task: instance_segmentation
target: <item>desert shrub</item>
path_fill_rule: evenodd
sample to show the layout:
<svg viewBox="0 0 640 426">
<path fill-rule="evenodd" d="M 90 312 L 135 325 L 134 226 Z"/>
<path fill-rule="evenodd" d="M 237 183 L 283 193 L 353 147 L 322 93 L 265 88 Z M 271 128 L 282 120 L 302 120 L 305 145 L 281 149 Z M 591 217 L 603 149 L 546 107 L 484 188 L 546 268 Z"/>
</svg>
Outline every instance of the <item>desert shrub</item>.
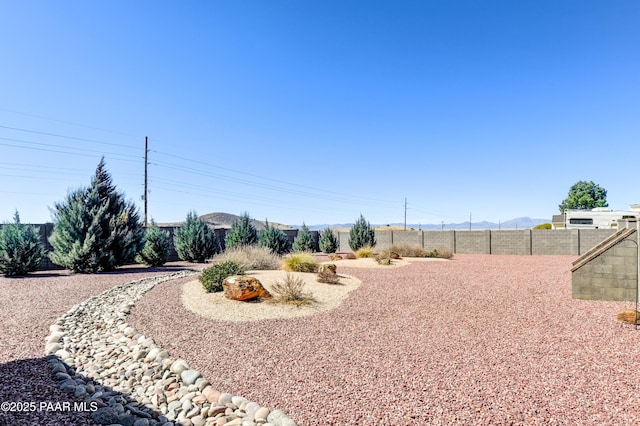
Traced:
<svg viewBox="0 0 640 426">
<path fill-rule="evenodd" d="M 14 222 L 4 225 L 0 230 L 0 273 L 9 276 L 20 276 L 25 275 L 36 270 L 44 256 L 44 251 L 41 246 L 39 232 L 37 228 L 20 223 L 19 213 L 16 211 L 14 215 Z"/>
<path fill-rule="evenodd" d="M 272 252 L 269 248 L 254 245 L 252 246 L 242 246 L 232 249 L 227 250 L 213 257 L 211 261 L 214 263 L 221 263 L 227 261 L 233 261 L 244 266 L 246 270 L 274 270 L 279 269 L 281 261 L 281 257 Z"/>
<path fill-rule="evenodd" d="M 552 229 L 552 224 L 548 223 L 543 223 L 538 225 L 537 225 L 532 229 L 536 230 L 543 229 L 543 230 Z"/>
<path fill-rule="evenodd" d="M 338 274 L 334 271 L 330 269 L 326 268 L 318 271 L 317 277 L 317 281 L 321 283 L 334 284 L 340 284 L 340 278 Z"/>
<path fill-rule="evenodd" d="M 453 257 L 453 253 L 448 249 L 444 248 L 439 248 L 441 249 L 435 249 L 431 251 L 427 257 L 435 258 L 450 259 Z"/>
<path fill-rule="evenodd" d="M 392 263 L 392 262 L 391 258 L 387 257 L 379 257 L 377 258 L 376 259 L 377 263 L 381 265 L 391 265 Z"/>
<path fill-rule="evenodd" d="M 234 222 L 225 237 L 225 244 L 227 249 L 231 249 L 243 246 L 247 246 L 255 244 L 258 242 L 258 234 L 256 228 L 251 223 L 251 219 L 248 213 L 246 212 L 241 215 L 239 219 Z"/>
<path fill-rule="evenodd" d="M 189 212 L 184 223 L 176 231 L 174 238 L 174 243 L 176 251 L 180 259 L 191 262 L 202 263 L 219 251 L 219 245 L 215 234 L 205 221 L 197 217 L 196 212 Z"/>
<path fill-rule="evenodd" d="M 290 247 L 290 242 L 282 230 L 269 224 L 268 221 L 265 221 L 265 228 L 259 232 L 258 241 L 258 245 L 270 249 L 274 254 L 281 255 L 289 251 Z"/>
<path fill-rule="evenodd" d="M 319 247 L 321 251 L 328 254 L 337 252 L 339 246 L 339 242 L 337 237 L 331 229 L 327 227 L 320 233 L 319 242 Z"/>
<path fill-rule="evenodd" d="M 425 249 L 418 245 L 403 243 L 405 244 L 393 244 L 388 250 L 396 253 L 402 257 L 429 257 L 429 251 Z"/>
<path fill-rule="evenodd" d="M 313 252 L 315 247 L 312 234 L 308 227 L 303 223 L 302 228 L 298 232 L 296 237 L 295 237 L 292 249 L 296 252 Z"/>
<path fill-rule="evenodd" d="M 70 192 L 64 202 L 54 204 L 54 228 L 49 240 L 53 248 L 49 256 L 53 262 L 75 272 L 86 273 L 94 273 L 100 271 L 109 271 L 134 260 L 141 243 L 143 232 L 135 205 L 132 201 L 125 201 L 124 194 L 117 192 L 110 176 L 105 167 L 104 157 L 98 165 L 90 186 Z"/>
<path fill-rule="evenodd" d="M 220 263 L 215 264 L 208 268 L 204 269 L 199 277 L 199 280 L 202 284 L 206 292 L 218 292 L 223 290 L 222 283 L 226 277 L 237 275 L 243 275 L 245 272 L 245 266 L 235 261 L 225 261 Z"/>
<path fill-rule="evenodd" d="M 349 247 L 354 251 L 366 246 L 374 247 L 376 243 L 374 230 L 361 214 L 359 218 L 350 230 Z"/>
<path fill-rule="evenodd" d="M 374 248 L 370 246 L 364 246 L 355 251 L 355 256 L 358 258 L 369 258 L 374 256 Z"/>
<path fill-rule="evenodd" d="M 168 232 L 160 229 L 152 218 L 150 226 L 145 229 L 143 240 L 143 247 L 136 257 L 136 262 L 152 266 L 160 266 L 167 262 L 168 257 L 171 247 L 171 239 Z"/>
<path fill-rule="evenodd" d="M 304 280 L 291 274 L 287 274 L 285 280 L 282 282 L 277 282 L 271 286 L 270 293 L 274 296 L 270 300 L 274 303 L 292 304 L 297 306 L 308 305 L 314 301 L 313 295 L 304 291 L 304 287 L 305 285 Z"/>
<path fill-rule="evenodd" d="M 296 252 L 298 253 L 293 253 L 283 259 L 282 268 L 287 271 L 298 272 L 316 272 L 318 268 L 318 261 L 311 253 L 307 252 Z"/>
</svg>

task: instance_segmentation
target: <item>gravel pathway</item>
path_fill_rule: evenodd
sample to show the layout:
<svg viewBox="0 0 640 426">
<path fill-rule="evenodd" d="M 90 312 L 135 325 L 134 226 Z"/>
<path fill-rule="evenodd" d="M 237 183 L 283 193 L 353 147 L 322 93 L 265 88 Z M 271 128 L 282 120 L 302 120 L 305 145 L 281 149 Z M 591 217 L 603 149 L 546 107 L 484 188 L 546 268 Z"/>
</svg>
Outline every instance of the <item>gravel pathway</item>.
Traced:
<svg viewBox="0 0 640 426">
<path fill-rule="evenodd" d="M 35 402 L 39 408 L 41 402 L 54 403 L 72 403 L 82 401 L 71 398 L 59 389 L 47 365 L 44 355 L 44 341 L 49 332 L 49 326 L 60 316 L 76 304 L 113 287 L 141 278 L 162 275 L 195 265 L 171 262 L 170 267 L 158 268 L 148 268 L 140 266 L 129 266 L 115 272 L 92 275 L 71 274 L 66 271 L 51 271 L 39 272 L 25 278 L 10 278 L 0 277 L 0 322 L 3 334 L 0 343 L 0 402 L 28 403 Z M 93 425 L 90 413 L 81 411 L 64 411 L 52 406 L 53 410 L 20 411 L 0 411 L 0 425 Z"/>
<path fill-rule="evenodd" d="M 214 388 L 281 409 L 300 425 L 545 424 L 631 424 L 640 420 L 640 382 L 635 361 L 640 355 L 639 335 L 633 326 L 622 326 L 615 321 L 616 311 L 633 306 L 629 303 L 572 300 L 570 292 L 570 267 L 573 256 L 546 256 L 457 255 L 450 262 L 417 262 L 402 268 L 384 269 L 341 268 L 340 272 L 358 277 L 364 283 L 337 309 L 309 317 L 238 323 L 207 319 L 190 312 L 181 305 L 181 286 L 168 282 L 157 286 L 133 307 L 129 322 L 175 356 L 185 359 L 208 379 Z"/>
</svg>

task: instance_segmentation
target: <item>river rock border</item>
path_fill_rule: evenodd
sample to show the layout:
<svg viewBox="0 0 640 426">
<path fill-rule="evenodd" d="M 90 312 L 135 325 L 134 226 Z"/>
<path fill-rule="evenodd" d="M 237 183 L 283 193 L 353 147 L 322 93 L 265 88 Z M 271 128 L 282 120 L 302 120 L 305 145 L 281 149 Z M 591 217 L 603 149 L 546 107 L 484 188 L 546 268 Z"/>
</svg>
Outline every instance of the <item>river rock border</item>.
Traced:
<svg viewBox="0 0 640 426">
<path fill-rule="evenodd" d="M 201 271 L 186 270 L 166 275 L 134 281 L 115 287 L 74 306 L 50 327 L 50 334 L 45 340 L 45 353 L 49 365 L 62 391 L 83 401 L 91 412 L 93 420 L 100 425 L 147 426 L 181 425 L 186 426 L 297 426 L 280 409 L 273 410 L 241 397 L 214 390 L 198 371 L 191 369 L 185 360 L 171 358 L 168 352 L 157 346 L 152 338 L 142 335 L 125 321 L 134 303 L 155 286 L 165 281 L 187 277 Z"/>
</svg>

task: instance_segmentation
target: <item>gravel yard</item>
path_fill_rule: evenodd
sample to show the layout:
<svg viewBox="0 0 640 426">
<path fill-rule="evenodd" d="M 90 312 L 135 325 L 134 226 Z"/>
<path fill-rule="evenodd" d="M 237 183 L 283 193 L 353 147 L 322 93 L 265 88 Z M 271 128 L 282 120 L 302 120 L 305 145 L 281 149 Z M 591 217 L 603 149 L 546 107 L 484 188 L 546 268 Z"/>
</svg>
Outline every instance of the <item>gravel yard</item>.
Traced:
<svg viewBox="0 0 640 426">
<path fill-rule="evenodd" d="M 635 361 L 639 356 L 638 333 L 633 326 L 622 326 L 614 320 L 617 310 L 634 307 L 632 303 L 571 300 L 569 270 L 573 256 L 542 256 L 457 255 L 449 262 L 417 262 L 398 268 L 356 268 L 340 264 L 338 272 L 359 278 L 362 282 L 339 308 L 305 317 L 244 322 L 217 320 L 193 313 L 182 305 L 183 286 L 190 280 L 170 281 L 159 285 L 134 306 L 128 322 L 176 357 L 185 359 L 218 389 L 282 410 L 300 425 L 538 424 L 630 424 L 640 420 L 640 385 Z M 1 318 L 4 333 L 0 349 L 0 401 L 69 401 L 69 397 L 56 388 L 42 355 L 49 326 L 71 306 L 112 287 L 144 277 L 171 272 L 176 268 L 147 269 L 133 266 L 111 274 L 75 275 L 59 272 L 39 273 L 29 278 L 0 278 Z M 22 414 L 0 412 L 0 424 L 91 424 L 89 413 L 38 412 Z"/>
<path fill-rule="evenodd" d="M 363 282 L 339 308 L 312 316 L 241 323 L 209 319 L 190 312 L 180 304 L 182 288 L 169 282 L 157 286 L 134 307 L 129 323 L 155 339 L 175 356 L 187 358 L 217 388 L 282 410 L 301 425 L 534 424 L 630 424 L 640 420 L 640 385 L 636 362 L 640 355 L 639 334 L 632 326 L 622 326 L 615 320 L 616 312 L 631 303 L 571 300 L 569 268 L 574 257 L 542 256 L 457 255 L 449 262 L 416 262 L 402 268 L 370 269 L 341 267 L 338 272 L 354 276 Z"/>
</svg>

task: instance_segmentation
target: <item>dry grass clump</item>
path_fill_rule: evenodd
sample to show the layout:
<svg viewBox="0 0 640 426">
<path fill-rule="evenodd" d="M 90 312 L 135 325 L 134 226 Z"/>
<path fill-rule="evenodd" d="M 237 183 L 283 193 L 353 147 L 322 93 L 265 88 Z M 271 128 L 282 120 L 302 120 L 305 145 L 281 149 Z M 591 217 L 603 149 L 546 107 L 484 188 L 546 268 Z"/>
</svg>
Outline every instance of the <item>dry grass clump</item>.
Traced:
<svg viewBox="0 0 640 426">
<path fill-rule="evenodd" d="M 217 264 L 232 261 L 243 265 L 246 270 L 276 270 L 280 267 L 281 257 L 275 254 L 268 248 L 254 245 L 242 246 L 226 250 L 226 251 L 213 257 L 212 263 Z"/>
<path fill-rule="evenodd" d="M 304 291 L 305 284 L 303 279 L 296 277 L 291 274 L 287 274 L 285 280 L 282 282 L 277 282 L 271 286 L 270 291 L 273 297 L 271 299 L 267 299 L 270 303 L 291 304 L 297 306 L 310 305 L 314 300 L 313 295 Z"/>
<path fill-rule="evenodd" d="M 293 272 L 316 272 L 318 269 L 318 261 L 311 253 L 307 252 L 296 252 L 298 253 L 293 253 L 283 259 L 282 264 L 282 269 Z"/>
<path fill-rule="evenodd" d="M 394 244 L 389 248 L 380 253 L 382 257 L 383 257 L 390 252 L 396 253 L 402 257 L 429 258 L 438 258 L 449 259 L 454 255 L 450 250 L 443 248 L 436 249 L 429 251 L 417 245 L 409 244 L 404 244 Z"/>
<path fill-rule="evenodd" d="M 371 246 L 366 246 L 359 248 L 355 253 L 356 258 L 369 258 L 374 256 L 374 248 Z"/>
</svg>

